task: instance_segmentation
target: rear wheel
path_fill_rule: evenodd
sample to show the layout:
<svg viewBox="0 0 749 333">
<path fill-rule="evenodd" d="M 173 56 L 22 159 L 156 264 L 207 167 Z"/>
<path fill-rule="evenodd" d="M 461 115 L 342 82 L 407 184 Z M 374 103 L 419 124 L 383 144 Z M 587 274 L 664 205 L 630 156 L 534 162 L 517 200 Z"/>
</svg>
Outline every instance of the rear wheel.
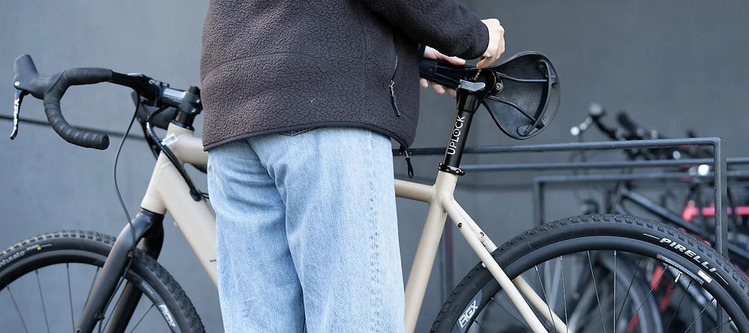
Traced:
<svg viewBox="0 0 749 333">
<path fill-rule="evenodd" d="M 727 332 L 749 332 L 749 298 L 746 278 L 723 257 L 704 243 L 674 228 L 647 219 L 612 215 L 594 215 L 564 219 L 546 224 L 513 239 L 494 252 L 493 257 L 511 278 L 522 276 L 548 305 L 546 309 L 534 310 L 550 332 L 555 331 L 553 323 L 545 321 L 540 315 L 541 311 L 554 313 L 567 324 L 570 332 L 714 332 L 720 328 Z M 443 306 L 432 328 L 433 332 L 525 332 L 530 330 L 491 274 L 479 263 L 459 284 Z"/>
<path fill-rule="evenodd" d="M 0 309 L 0 326 L 4 332 L 37 332 L 72 331 L 95 279 L 98 275 L 114 242 L 114 237 L 93 232 L 77 231 L 63 231 L 40 235 L 16 244 L 0 254 Z M 204 332 L 202 324 L 192 304 L 181 288 L 168 272 L 153 259 L 136 251 L 125 278 L 96 330 L 111 332 L 153 332 L 157 331 L 188 332 Z M 117 302 L 119 295 L 126 285 L 130 285 L 142 293 L 131 319 L 127 325 L 110 325 L 111 312 Z"/>
</svg>

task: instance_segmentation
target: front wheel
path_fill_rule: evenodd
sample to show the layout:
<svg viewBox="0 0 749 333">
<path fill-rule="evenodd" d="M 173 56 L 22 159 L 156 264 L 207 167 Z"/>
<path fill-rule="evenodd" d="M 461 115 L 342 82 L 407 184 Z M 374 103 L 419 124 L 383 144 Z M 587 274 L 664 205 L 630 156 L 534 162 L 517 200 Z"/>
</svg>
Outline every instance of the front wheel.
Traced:
<svg viewBox="0 0 749 333">
<path fill-rule="evenodd" d="M 93 232 L 79 231 L 63 231 L 40 235 L 21 242 L 0 253 L 0 329 L 4 332 L 72 332 L 95 279 L 98 275 L 114 242 L 114 237 Z M 118 290 L 97 328 L 98 332 L 204 332 L 202 324 L 191 302 L 171 275 L 153 259 L 136 250 L 125 277 L 125 281 Z M 127 323 L 116 325 L 110 322 L 112 308 L 116 306 L 119 296 L 127 285 L 142 294 Z"/>
<path fill-rule="evenodd" d="M 570 332 L 713 332 L 722 329 L 726 332 L 749 332 L 749 297 L 746 278 L 730 263 L 705 243 L 674 228 L 649 219 L 611 215 L 592 215 L 565 219 L 549 223 L 527 232 L 506 243 L 491 255 L 512 279 L 522 276 L 548 306 L 544 309 L 533 309 L 550 332 L 554 332 L 555 323 L 542 319 L 541 312 L 553 312 L 566 323 Z M 531 332 L 529 328 L 488 270 L 479 263 L 458 285 L 443 306 L 432 328 L 432 332 Z"/>
</svg>

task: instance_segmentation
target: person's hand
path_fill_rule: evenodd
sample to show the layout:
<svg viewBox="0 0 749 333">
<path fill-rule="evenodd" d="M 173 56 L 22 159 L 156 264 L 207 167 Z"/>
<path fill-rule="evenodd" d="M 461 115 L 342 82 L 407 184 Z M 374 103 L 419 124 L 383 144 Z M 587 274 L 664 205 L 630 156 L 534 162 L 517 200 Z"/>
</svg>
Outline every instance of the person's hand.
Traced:
<svg viewBox="0 0 749 333">
<path fill-rule="evenodd" d="M 435 49 L 428 46 L 426 46 L 424 53 L 424 58 L 433 59 L 437 59 L 442 60 L 454 65 L 460 66 L 465 65 L 465 60 L 461 58 L 453 56 L 448 56 L 441 53 Z M 450 88 L 446 88 L 440 84 L 433 82 L 431 82 L 423 78 L 420 79 L 420 84 L 422 88 L 427 88 L 431 84 L 434 91 L 438 94 L 442 95 L 446 92 L 450 94 L 454 98 L 456 97 L 456 93 L 455 89 Z"/>
<path fill-rule="evenodd" d="M 479 58 L 481 59 L 476 66 L 481 69 L 487 67 L 496 61 L 505 50 L 505 43 L 504 34 L 505 30 L 497 19 L 486 19 L 481 21 L 487 26 L 489 33 L 489 43 L 487 48 L 483 55 Z"/>
</svg>

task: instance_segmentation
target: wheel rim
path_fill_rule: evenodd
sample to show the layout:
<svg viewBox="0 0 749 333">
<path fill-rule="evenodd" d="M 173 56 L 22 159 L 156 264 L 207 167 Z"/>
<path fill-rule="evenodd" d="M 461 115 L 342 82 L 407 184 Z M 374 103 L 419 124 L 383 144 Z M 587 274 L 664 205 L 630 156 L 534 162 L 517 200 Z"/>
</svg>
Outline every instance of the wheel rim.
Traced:
<svg viewBox="0 0 749 333">
<path fill-rule="evenodd" d="M 699 277 L 684 267 L 684 262 L 678 258 L 669 262 L 659 259 L 658 247 L 644 242 L 633 249 L 633 244 L 625 244 L 622 239 L 598 237 L 598 244 L 576 239 L 554 243 L 533 251 L 532 255 L 524 255 L 503 267 L 511 277 L 521 274 L 533 286 L 539 296 L 549 304 L 549 309 L 568 323 L 572 332 L 708 332 L 721 326 L 728 332 L 738 331 L 731 318 L 724 318 L 721 325 L 716 322 L 715 302 L 726 305 L 725 309 L 743 325 L 746 321 L 738 307 L 723 289 L 709 283 L 704 289 L 698 281 Z M 466 332 L 516 332 L 531 331 L 523 323 L 519 314 L 502 293 L 493 294 L 499 289 L 495 281 L 491 281 L 480 290 L 487 295 L 482 297 L 482 310 L 475 317 L 477 322 Z M 572 281 L 585 281 L 590 284 L 580 290 Z M 543 264 L 529 262 L 529 257 L 544 258 Z M 627 270 L 639 272 L 640 276 L 634 274 L 624 279 Z M 607 249 L 603 251 L 587 251 L 586 248 Z M 459 319 L 454 328 L 461 328 Z M 545 324 L 553 331 L 549 322 Z M 624 239 L 630 243 L 633 239 Z"/>
<path fill-rule="evenodd" d="M 39 332 L 72 331 L 95 280 L 106 257 L 102 255 L 89 252 L 72 250 L 60 250 L 37 254 L 13 264 L 23 269 L 12 269 L 13 274 L 0 274 L 0 308 L 5 309 L 0 316 L 0 327 L 16 332 Z M 150 288 L 144 288 L 146 284 L 136 271 L 130 270 L 126 276 L 128 282 L 138 287 L 145 297 L 141 297 L 135 312 L 127 327 L 115 329 L 127 332 L 169 331 L 170 328 L 160 310 L 155 304 L 163 304 L 163 300 Z M 125 284 L 121 283 L 102 320 L 97 326 L 96 331 L 107 331 L 112 309 Z"/>
</svg>

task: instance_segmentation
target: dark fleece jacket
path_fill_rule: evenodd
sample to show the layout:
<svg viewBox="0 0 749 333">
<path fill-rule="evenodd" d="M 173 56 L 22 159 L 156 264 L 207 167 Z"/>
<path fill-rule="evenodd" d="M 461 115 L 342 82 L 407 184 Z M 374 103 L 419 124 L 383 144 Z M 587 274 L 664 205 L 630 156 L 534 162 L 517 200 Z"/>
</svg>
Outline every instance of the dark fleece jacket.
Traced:
<svg viewBox="0 0 749 333">
<path fill-rule="evenodd" d="M 201 66 L 202 97 L 205 110 L 203 142 L 206 149 L 244 137 L 324 126 L 343 126 L 368 128 L 394 138 L 404 147 L 412 144 L 418 117 L 418 43 L 434 47 L 445 54 L 473 58 L 480 56 L 488 46 L 488 31 L 479 18 L 455 0 L 327 0 L 317 1 L 295 0 L 212 0 L 204 24 Z"/>
</svg>

